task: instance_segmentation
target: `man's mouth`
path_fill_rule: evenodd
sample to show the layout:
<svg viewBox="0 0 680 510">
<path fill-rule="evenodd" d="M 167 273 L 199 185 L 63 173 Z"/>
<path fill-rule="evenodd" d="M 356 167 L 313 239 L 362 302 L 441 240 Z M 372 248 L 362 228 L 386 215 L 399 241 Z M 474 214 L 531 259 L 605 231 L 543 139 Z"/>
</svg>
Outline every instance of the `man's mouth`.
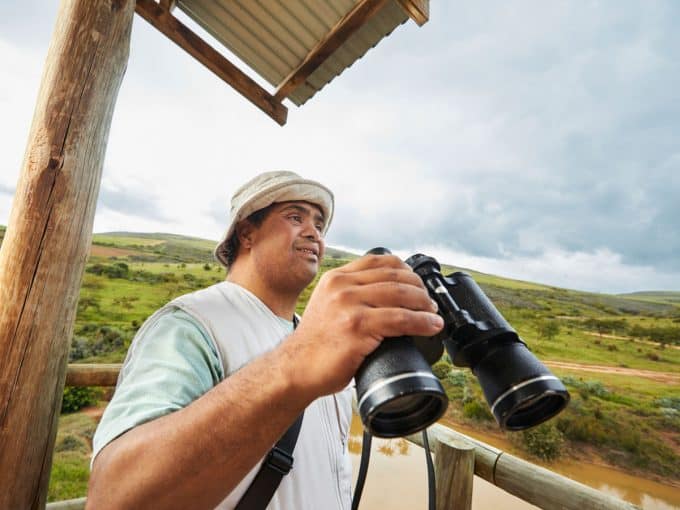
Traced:
<svg viewBox="0 0 680 510">
<path fill-rule="evenodd" d="M 317 249 L 309 248 L 297 248 L 297 250 L 303 253 L 315 256 L 316 257 L 318 257 L 318 251 Z"/>
</svg>

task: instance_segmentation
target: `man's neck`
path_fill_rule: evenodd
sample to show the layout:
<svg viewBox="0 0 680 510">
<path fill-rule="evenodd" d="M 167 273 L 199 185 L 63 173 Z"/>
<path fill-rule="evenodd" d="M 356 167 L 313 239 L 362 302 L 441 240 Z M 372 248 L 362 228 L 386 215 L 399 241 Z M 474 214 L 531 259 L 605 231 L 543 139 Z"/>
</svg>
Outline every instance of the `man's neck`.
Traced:
<svg viewBox="0 0 680 510">
<path fill-rule="evenodd" d="M 287 320 L 292 320 L 300 292 L 294 291 L 288 292 L 284 292 L 278 289 L 274 289 L 260 278 L 256 273 L 249 272 L 237 267 L 232 267 L 228 272 L 226 280 L 242 287 L 249 291 L 256 296 L 277 316 Z"/>
</svg>

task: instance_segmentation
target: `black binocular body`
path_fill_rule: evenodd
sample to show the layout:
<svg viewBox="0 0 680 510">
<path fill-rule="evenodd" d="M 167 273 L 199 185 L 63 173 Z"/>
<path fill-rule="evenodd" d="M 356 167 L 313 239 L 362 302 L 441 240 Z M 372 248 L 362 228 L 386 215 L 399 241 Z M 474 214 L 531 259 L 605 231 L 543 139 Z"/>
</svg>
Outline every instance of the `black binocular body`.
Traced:
<svg viewBox="0 0 680 510">
<path fill-rule="evenodd" d="M 355 375 L 359 412 L 365 428 L 373 435 L 380 437 L 399 437 L 420 431 L 441 417 L 448 407 L 448 399 L 439 380 L 432 372 L 431 365 L 439 360 L 445 348 L 454 365 L 470 368 L 478 380 L 492 413 L 503 430 L 521 430 L 534 426 L 556 415 L 568 404 L 569 394 L 564 386 L 531 352 L 471 276 L 461 271 L 443 277 L 438 261 L 431 257 L 416 253 L 405 261 L 420 276 L 430 296 L 438 304 L 438 312 L 445 322 L 443 330 L 434 337 L 402 337 L 385 339 L 378 348 L 365 359 Z M 367 253 L 384 254 L 391 252 L 384 248 L 375 248 Z"/>
</svg>

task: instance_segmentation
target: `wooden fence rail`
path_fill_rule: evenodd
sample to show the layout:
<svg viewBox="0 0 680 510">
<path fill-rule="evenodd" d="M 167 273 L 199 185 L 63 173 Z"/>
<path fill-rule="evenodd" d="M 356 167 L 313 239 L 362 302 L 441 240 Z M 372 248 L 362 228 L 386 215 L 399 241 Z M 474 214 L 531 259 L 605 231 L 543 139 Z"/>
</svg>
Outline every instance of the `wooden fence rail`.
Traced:
<svg viewBox="0 0 680 510">
<path fill-rule="evenodd" d="M 457 432 L 441 424 L 434 424 L 427 429 L 430 448 L 436 455 L 436 467 L 438 510 L 469 510 L 471 506 L 471 497 L 473 473 L 503 490 L 527 502 L 544 509 L 577 510 L 640 510 L 637 506 L 609 495 L 517 457 Z M 121 364 L 69 364 L 65 381 L 67 386 L 115 386 Z M 46 507 L 52 510 L 73 510 L 84 508 L 84 498 L 53 503 Z M 405 439 L 419 446 L 423 446 L 421 434 L 415 434 Z"/>
</svg>

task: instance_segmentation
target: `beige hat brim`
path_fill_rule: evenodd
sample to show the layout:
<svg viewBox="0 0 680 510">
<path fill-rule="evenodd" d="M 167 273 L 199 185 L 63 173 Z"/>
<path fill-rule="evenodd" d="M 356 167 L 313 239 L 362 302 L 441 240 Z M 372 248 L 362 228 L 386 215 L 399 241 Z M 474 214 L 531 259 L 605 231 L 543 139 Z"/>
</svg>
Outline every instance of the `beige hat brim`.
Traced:
<svg viewBox="0 0 680 510">
<path fill-rule="evenodd" d="M 333 193 L 326 187 L 315 181 L 304 179 L 291 172 L 285 172 L 286 178 L 280 182 L 267 182 L 248 196 L 244 197 L 242 203 L 233 203 L 237 201 L 238 195 L 245 187 L 237 192 L 233 201 L 229 224 L 224 235 L 214 251 L 214 255 L 221 264 L 227 267 L 227 254 L 226 250 L 227 242 L 233 234 L 238 223 L 245 219 L 253 213 L 274 203 L 293 201 L 302 201 L 311 203 L 320 207 L 324 216 L 323 235 L 327 232 L 333 216 L 334 208 L 334 200 Z"/>
</svg>

